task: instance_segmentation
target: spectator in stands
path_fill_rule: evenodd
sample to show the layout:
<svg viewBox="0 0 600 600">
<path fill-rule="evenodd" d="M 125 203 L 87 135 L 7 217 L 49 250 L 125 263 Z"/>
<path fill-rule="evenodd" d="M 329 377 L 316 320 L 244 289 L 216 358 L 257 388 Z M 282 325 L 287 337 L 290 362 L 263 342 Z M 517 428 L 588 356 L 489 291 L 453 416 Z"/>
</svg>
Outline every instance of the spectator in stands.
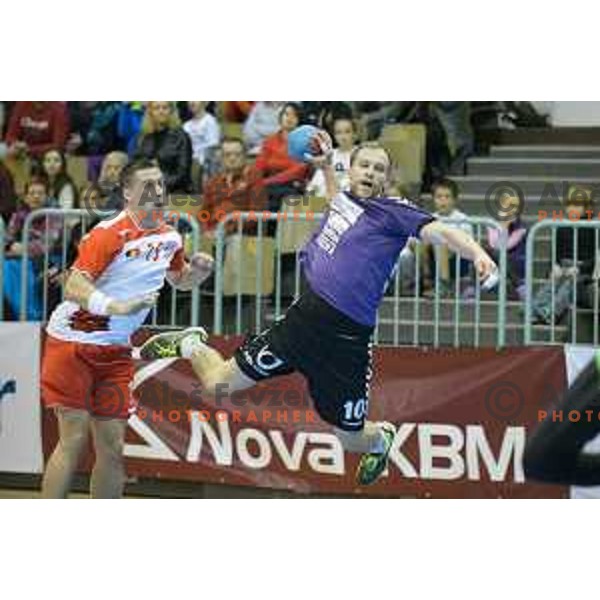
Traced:
<svg viewBox="0 0 600 600">
<path fill-rule="evenodd" d="M 122 171 L 128 163 L 128 156 L 123 152 L 115 151 L 106 155 L 102 164 L 98 184 L 103 191 L 103 197 L 105 200 L 103 203 L 104 210 L 119 211 L 123 209 L 124 205 L 124 201 L 121 190 L 120 181 Z"/>
<path fill-rule="evenodd" d="M 0 101 L 0 140 L 3 139 L 4 133 L 4 127 L 6 120 L 6 114 L 5 103 L 4 101 Z"/>
<path fill-rule="evenodd" d="M 225 121 L 232 123 L 238 123 L 243 124 L 247 119 L 255 103 L 252 101 L 227 101 L 223 103 L 223 117 Z"/>
<path fill-rule="evenodd" d="M 487 231 L 487 242 L 483 246 L 496 263 L 500 265 L 500 254 L 502 247 L 506 244 L 507 258 L 507 272 L 508 294 L 509 299 L 524 300 L 525 296 L 525 272 L 527 227 L 521 219 L 519 212 L 520 199 L 507 193 L 501 200 L 501 204 L 505 207 L 500 213 L 501 218 L 498 222 L 500 229 L 490 227 Z"/>
<path fill-rule="evenodd" d="M 109 198 L 105 193 L 105 190 L 97 183 L 89 186 L 85 191 L 85 195 L 89 206 L 92 212 L 92 218 L 86 220 L 85 224 L 80 220 L 71 230 L 69 242 L 66 253 L 66 265 L 69 266 L 74 262 L 77 256 L 77 249 L 83 236 L 95 226 L 101 219 L 98 213 L 109 210 L 108 204 Z"/>
<path fill-rule="evenodd" d="M 0 162 L 6 157 L 7 153 L 7 148 L 6 144 L 4 140 L 4 134 L 5 126 L 7 119 L 7 103 L 4 101 L 0 101 Z"/>
<path fill-rule="evenodd" d="M 99 178 L 99 182 L 102 183 L 118 184 L 123 170 L 129 161 L 128 155 L 123 152 L 115 151 L 107 154 L 104 159 L 102 164 Z"/>
<path fill-rule="evenodd" d="M 118 116 L 121 103 L 113 101 L 89 101 L 77 102 L 67 102 L 69 115 L 71 134 L 66 147 L 70 153 L 84 155 L 103 155 L 113 150 L 123 149 L 124 145 L 118 134 Z"/>
<path fill-rule="evenodd" d="M 147 102 L 121 102 L 118 112 L 117 121 L 117 129 L 118 135 L 122 142 L 129 156 L 131 156 L 136 152 L 138 139 L 142 125 Z"/>
<path fill-rule="evenodd" d="M 308 179 L 311 174 L 311 169 L 309 165 L 298 162 L 289 157 L 288 150 L 288 133 L 299 125 L 300 110 L 297 104 L 287 103 L 281 108 L 279 120 L 280 127 L 279 131 L 264 140 L 261 151 L 256 160 L 256 167 L 263 178 L 262 184 L 266 189 L 269 201 L 268 208 L 271 212 L 278 212 L 281 208 L 282 202 L 285 197 L 303 195 Z"/>
<path fill-rule="evenodd" d="M 334 124 L 337 119 L 353 120 L 353 112 L 351 103 L 340 101 L 301 101 L 302 115 L 301 121 L 324 129 L 329 133 L 331 137 L 334 137 Z"/>
<path fill-rule="evenodd" d="M 55 247 L 62 231 L 62 220 L 52 217 L 33 219 L 29 231 L 26 249 L 23 245 L 22 236 L 25 223 L 28 216 L 32 211 L 49 206 L 48 183 L 41 175 L 33 178 L 27 183 L 23 200 L 18 206 L 11 218 L 7 228 L 5 244 L 4 279 L 4 295 L 13 318 L 17 318 L 20 314 L 21 296 L 21 257 L 26 250 L 29 258 L 27 265 L 27 303 L 26 312 L 28 320 L 39 320 L 41 316 L 41 307 L 40 296 L 37 286 L 37 280 L 43 269 L 43 258 L 46 253 L 50 254 Z"/>
<path fill-rule="evenodd" d="M 264 191 L 260 184 L 260 176 L 255 167 L 246 163 L 246 154 L 242 140 L 235 138 L 225 138 L 221 145 L 223 171 L 207 181 L 202 209 L 209 216 L 208 220 L 203 220 L 204 235 L 214 236 L 218 222 L 222 220 L 223 214 L 227 214 L 237 211 L 262 211 L 266 206 L 266 199 Z M 226 225 L 225 229 L 228 234 L 234 233 L 239 230 L 250 235 L 256 231 L 257 220 L 247 220 L 238 228 L 239 220 L 231 220 Z"/>
<path fill-rule="evenodd" d="M 338 190 L 346 190 L 350 182 L 348 174 L 350 167 L 350 157 L 355 147 L 356 137 L 356 128 L 353 120 L 345 117 L 340 117 L 333 122 L 333 138 L 335 142 L 335 148 L 331 159 L 335 173 Z M 307 191 L 319 198 L 326 198 L 325 177 L 321 168 L 314 175 L 307 187 Z"/>
<path fill-rule="evenodd" d="M 593 228 L 576 228 L 565 226 L 557 228 L 556 235 L 556 261 L 548 275 L 549 279 L 536 294 L 532 305 L 533 317 L 536 322 L 545 323 L 552 323 L 552 309 L 554 305 L 554 321 L 559 321 L 573 304 L 576 286 L 578 300 L 586 301 L 586 289 L 592 282 L 596 258 L 599 250 L 596 246 L 596 234 Z M 586 211 L 593 211 L 593 203 L 589 197 L 583 198 L 571 188 L 566 201 L 566 220 L 575 221 L 586 218 Z M 554 302 L 552 298 L 554 291 Z"/>
<path fill-rule="evenodd" d="M 473 153 L 474 145 L 474 134 L 470 119 L 471 115 L 470 103 L 459 101 L 441 101 L 435 102 L 420 103 L 420 107 L 418 119 L 427 125 L 427 161 L 425 177 L 426 181 L 436 180 L 449 174 L 456 175 L 464 175 L 467 158 Z"/>
<path fill-rule="evenodd" d="M 65 155 L 62 151 L 55 149 L 50 149 L 45 152 L 42 157 L 42 166 L 43 172 L 48 182 L 48 195 L 50 199 L 50 203 L 60 208 L 67 209 L 77 208 L 78 204 L 78 192 L 72 179 L 67 172 Z"/>
<path fill-rule="evenodd" d="M 377 139 L 380 135 L 385 125 L 389 123 L 395 123 L 404 122 L 412 118 L 415 108 L 416 103 L 412 101 L 387 101 L 383 102 L 355 102 L 357 110 L 360 114 L 359 125 L 360 132 L 367 140 Z"/>
<path fill-rule="evenodd" d="M 422 245 L 424 277 L 423 276 L 424 295 L 432 296 L 437 293 L 445 298 L 451 296 L 455 287 L 456 275 L 456 263 L 457 257 L 445 246 L 438 246 Z M 459 188 L 455 181 L 445 178 L 434 183 L 431 190 L 435 209 L 433 215 L 437 218 L 447 222 L 449 226 L 463 231 L 473 238 L 473 228 L 469 221 L 468 215 L 457 208 L 459 200 Z M 461 257 L 459 265 L 459 279 L 467 277 L 469 273 L 470 263 Z M 434 286 L 436 268 L 439 269 L 439 284 L 437 292 Z"/>
<path fill-rule="evenodd" d="M 163 174 L 168 193 L 187 193 L 191 191 L 191 168 L 192 152 L 190 139 L 181 126 L 181 123 L 173 102 L 153 101 L 148 103 L 141 130 L 135 157 L 157 160 Z"/>
<path fill-rule="evenodd" d="M 470 119 L 471 111 L 469 102 L 447 101 L 433 102 L 433 110 L 443 129 L 449 154 L 449 163 L 447 167 L 447 172 L 456 175 L 463 175 L 465 171 L 466 160 L 473 153 L 474 143 L 474 134 Z"/>
<path fill-rule="evenodd" d="M 57 148 L 64 150 L 69 133 L 69 125 L 65 102 L 26 101 L 16 102 L 12 110 L 6 136 L 9 154 L 18 159 L 24 158 L 28 156 L 37 159 L 41 157 L 43 153 L 52 148 Z"/>
<path fill-rule="evenodd" d="M 0 218 L 4 219 L 5 222 L 8 222 L 16 207 L 16 199 L 13 178 L 9 170 L 0 159 Z"/>
<path fill-rule="evenodd" d="M 70 133 L 66 145 L 66 149 L 69 154 L 77 154 L 86 155 L 87 153 L 85 142 L 92 118 L 92 114 L 95 107 L 98 103 L 97 101 L 70 101 L 66 103 L 70 127 Z"/>
<path fill-rule="evenodd" d="M 209 161 L 214 160 L 214 151 L 218 147 L 221 136 L 221 129 L 216 117 L 206 111 L 207 101 L 189 101 L 188 106 L 192 118 L 184 123 L 183 128 L 191 140 L 193 160 L 192 173 L 192 180 L 196 189 L 201 190 L 202 186 L 202 177 L 205 170 L 205 164 Z"/>
<path fill-rule="evenodd" d="M 77 250 L 82 237 L 100 222 L 101 218 L 100 213 L 104 211 L 109 211 L 108 202 L 108 197 L 102 187 L 97 183 L 89 186 L 83 192 L 82 198 L 92 217 L 84 219 L 78 219 L 71 229 L 66 250 L 64 264 L 62 260 L 62 252 L 59 260 L 48 266 L 48 315 L 62 301 L 61 289 L 69 269 L 77 257 Z"/>
<path fill-rule="evenodd" d="M 258 101 L 253 107 L 244 125 L 243 132 L 243 136 L 249 155 L 255 156 L 260 152 L 264 140 L 279 130 L 279 117 L 283 103 L 272 101 Z"/>
</svg>

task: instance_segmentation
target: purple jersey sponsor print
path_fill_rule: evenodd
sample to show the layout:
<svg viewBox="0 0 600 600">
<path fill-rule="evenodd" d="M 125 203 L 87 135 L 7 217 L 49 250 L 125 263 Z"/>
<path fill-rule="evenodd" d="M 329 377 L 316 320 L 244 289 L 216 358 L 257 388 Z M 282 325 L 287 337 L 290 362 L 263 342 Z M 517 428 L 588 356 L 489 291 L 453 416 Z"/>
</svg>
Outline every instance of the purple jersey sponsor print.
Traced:
<svg viewBox="0 0 600 600">
<path fill-rule="evenodd" d="M 301 252 L 300 258 L 306 279 L 314 292 L 340 311 L 359 323 L 371 326 L 375 324 L 377 311 L 400 252 L 410 237 L 418 237 L 421 227 L 435 219 L 431 214 L 418 208 L 404 199 L 385 198 L 359 199 L 347 192 L 341 192 L 333 199 L 320 227 L 311 238 Z"/>
</svg>

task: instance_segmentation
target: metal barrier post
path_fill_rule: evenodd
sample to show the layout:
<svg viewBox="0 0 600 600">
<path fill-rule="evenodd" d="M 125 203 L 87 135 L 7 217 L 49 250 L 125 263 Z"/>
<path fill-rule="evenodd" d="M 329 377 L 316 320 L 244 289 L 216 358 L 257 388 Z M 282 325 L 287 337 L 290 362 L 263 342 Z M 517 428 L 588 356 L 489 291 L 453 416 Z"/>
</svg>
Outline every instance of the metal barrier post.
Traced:
<svg viewBox="0 0 600 600">
<path fill-rule="evenodd" d="M 242 229 L 241 224 L 250 219 L 258 221 L 258 232 L 255 262 L 257 277 L 255 291 L 257 303 L 253 311 L 254 324 L 253 329 L 258 330 L 262 327 L 263 312 L 261 300 L 263 266 L 263 241 L 264 223 L 285 218 L 295 222 L 311 219 L 319 220 L 324 217 L 323 213 L 307 214 L 288 213 L 273 215 L 249 212 L 243 213 L 230 213 L 217 226 L 216 245 L 214 330 L 218 334 L 224 333 L 224 287 L 225 247 L 226 241 L 225 224 L 233 219 L 239 219 L 238 231 Z M 443 321 L 451 311 L 446 301 L 434 298 L 430 305 L 437 318 L 433 324 L 435 340 L 438 344 L 443 340 L 441 336 L 443 328 L 451 327 L 454 334 L 454 346 L 460 345 L 461 324 L 460 320 L 463 304 L 459 294 L 455 292 L 460 289 L 460 280 L 454 284 L 455 296 L 454 317 L 447 324 Z M 503 241 L 499 247 L 498 266 L 501 278 L 497 292 L 498 313 L 494 317 L 497 330 L 495 335 L 497 347 L 504 347 L 506 343 L 506 308 L 507 301 L 506 280 L 507 266 L 506 245 Z M 282 237 L 279 227 L 275 237 L 274 290 L 274 299 L 271 309 L 275 318 L 285 311 L 282 295 L 283 291 L 282 286 L 283 277 L 281 269 Z M 397 264 L 392 296 L 386 296 L 393 304 L 393 343 L 402 343 L 399 320 L 404 311 L 400 282 L 401 272 L 401 265 Z M 413 344 L 418 346 L 421 340 L 422 323 L 419 318 L 423 315 L 422 304 L 419 293 L 421 257 L 418 251 L 416 255 L 415 276 L 416 284 L 413 309 Z M 243 272 L 238 263 L 236 279 L 232 281 L 234 294 L 237 287 L 236 329 L 237 333 L 250 328 L 250 323 L 241 323 L 250 314 L 242 310 L 239 302 L 242 291 L 240 285 Z M 482 325 L 481 312 L 481 287 L 477 278 L 475 282 L 476 296 L 473 310 L 469 312 L 475 316 L 475 346 L 479 345 L 480 331 Z M 467 220 L 478 228 L 480 238 L 484 227 L 495 228 L 502 233 L 504 229 L 492 219 L 480 217 Z M 300 267 L 296 248 L 294 291 L 294 297 L 298 296 L 300 285 Z M 389 318 L 381 318 L 377 332 L 381 339 L 384 329 L 383 325 L 390 322 Z M 461 256 L 454 256 L 457 280 L 460 274 Z M 438 264 L 436 286 L 440 289 Z"/>
<path fill-rule="evenodd" d="M 192 230 L 192 253 L 195 254 L 200 251 L 200 242 L 201 230 L 196 218 L 185 212 L 177 212 L 178 218 L 182 218 L 188 223 Z M 191 321 L 190 325 L 193 327 L 197 326 L 201 320 L 200 309 L 200 291 L 199 286 L 194 286 L 191 291 Z M 167 218 L 175 213 L 175 211 L 164 211 L 164 213 Z M 176 290 L 173 289 L 174 296 L 172 300 L 174 307 L 176 298 Z"/>
<path fill-rule="evenodd" d="M 229 214 L 222 221 L 218 223 L 216 230 L 216 245 L 215 268 L 215 286 L 214 309 L 214 321 L 213 328 L 215 334 L 220 335 L 223 333 L 223 281 L 225 232 L 225 224 L 232 219 L 233 215 Z"/>
</svg>

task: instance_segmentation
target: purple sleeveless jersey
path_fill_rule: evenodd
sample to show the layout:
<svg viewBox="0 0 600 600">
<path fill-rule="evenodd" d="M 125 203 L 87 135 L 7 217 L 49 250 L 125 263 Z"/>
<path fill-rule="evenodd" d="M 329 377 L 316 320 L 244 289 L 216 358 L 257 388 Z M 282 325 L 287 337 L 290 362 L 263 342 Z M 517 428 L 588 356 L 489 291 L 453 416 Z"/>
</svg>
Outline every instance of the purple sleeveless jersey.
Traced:
<svg viewBox="0 0 600 600">
<path fill-rule="evenodd" d="M 358 323 L 371 326 L 375 325 L 377 311 L 399 255 L 409 237 L 418 237 L 421 227 L 435 219 L 431 214 L 416 207 L 405 200 L 387 198 L 359 199 L 346 192 L 341 192 L 333 199 L 321 225 L 302 250 L 300 258 L 306 279 L 314 292 L 334 307 Z"/>
</svg>

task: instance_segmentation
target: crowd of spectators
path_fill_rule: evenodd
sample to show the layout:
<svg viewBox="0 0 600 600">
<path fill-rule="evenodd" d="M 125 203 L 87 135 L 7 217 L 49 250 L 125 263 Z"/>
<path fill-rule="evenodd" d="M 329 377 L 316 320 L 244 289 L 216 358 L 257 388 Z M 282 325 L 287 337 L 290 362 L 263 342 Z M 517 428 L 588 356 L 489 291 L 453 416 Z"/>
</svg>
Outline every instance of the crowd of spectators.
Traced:
<svg viewBox="0 0 600 600">
<path fill-rule="evenodd" d="M 325 192 L 322 173 L 292 159 L 287 152 L 287 134 L 299 125 L 307 122 L 328 129 L 335 143 L 333 162 L 340 189 L 347 186 L 351 151 L 359 141 L 378 138 L 386 124 L 419 123 L 426 124 L 426 163 L 423 170 L 422 191 L 432 194 L 436 215 L 473 234 L 467 215 L 460 209 L 459 188 L 450 177 L 464 173 L 466 159 L 475 149 L 473 102 L 303 102 L 253 101 L 125 102 L 120 101 L 76 102 L 24 101 L 20 102 L 0 102 L 0 214 L 6 224 L 4 295 L 9 313 L 16 315 L 19 306 L 21 234 L 28 212 L 41 207 L 117 210 L 124 206 L 118 178 L 125 165 L 134 158 L 154 159 L 162 169 L 169 194 L 197 195 L 208 218 L 200 223 L 207 238 L 213 237 L 219 214 L 240 210 L 280 210 L 283 198 L 308 193 L 318 197 Z M 448 249 L 424 247 L 412 240 L 402 257 L 405 272 L 414 272 L 414 262 L 418 253 L 422 270 L 419 294 L 451 296 L 456 288 L 467 298 L 472 290 L 473 276 L 467 261 L 457 261 Z M 501 233 L 492 229 L 481 239 L 495 257 L 505 235 L 508 246 L 509 296 L 523 299 L 526 229 L 520 218 L 501 221 Z M 54 251 L 62 226 L 54 218 L 43 220 L 30 229 L 29 249 L 31 290 L 39 274 L 38 256 Z M 69 157 L 85 157 L 87 185 L 82 190 L 69 172 Z M 561 258 L 552 275 L 560 282 L 559 274 L 569 273 L 567 242 L 561 245 Z M 233 220 L 225 227 L 227 232 L 255 233 L 256 221 L 238 225 Z M 67 256 L 74 256 L 82 225 L 72 223 Z M 22 189 L 15 189 L 14 172 L 28 172 Z M 40 315 L 31 292 L 27 311 L 30 319 Z M 404 284 L 414 288 L 415 282 L 408 279 Z M 434 274 L 440 283 L 433 289 Z M 393 182 L 390 191 L 398 191 Z"/>
</svg>

